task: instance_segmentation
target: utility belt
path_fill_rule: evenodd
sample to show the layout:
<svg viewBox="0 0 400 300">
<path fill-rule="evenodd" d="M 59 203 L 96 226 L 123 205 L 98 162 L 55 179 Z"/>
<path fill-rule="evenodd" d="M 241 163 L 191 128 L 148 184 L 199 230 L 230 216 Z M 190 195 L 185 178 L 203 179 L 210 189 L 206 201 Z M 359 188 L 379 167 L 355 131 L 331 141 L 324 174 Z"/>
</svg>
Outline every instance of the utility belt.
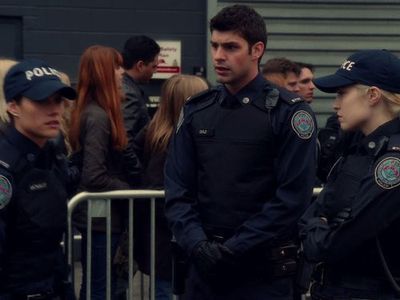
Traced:
<svg viewBox="0 0 400 300">
<path fill-rule="evenodd" d="M 247 273 L 249 276 L 253 275 L 257 277 L 261 276 L 271 280 L 295 275 L 297 270 L 297 263 L 298 247 L 292 240 L 271 248 L 261 246 L 251 250 L 249 253 L 238 259 L 238 271 Z M 209 240 L 222 244 L 230 238 L 233 234 L 229 234 L 229 231 L 213 230 L 206 230 L 206 234 Z M 228 231 L 228 235 L 224 235 L 227 233 Z"/>
<path fill-rule="evenodd" d="M 325 267 L 324 264 L 318 264 L 316 267 L 313 275 L 314 281 L 312 288 L 312 293 L 318 297 L 319 296 L 324 300 L 324 291 L 332 294 L 332 290 L 339 295 L 343 294 L 347 295 L 351 298 L 358 299 L 378 299 L 384 294 L 392 294 L 392 289 L 389 282 L 383 278 L 366 277 L 361 275 L 351 275 L 344 272 L 334 272 Z M 331 299 L 335 299 L 334 295 Z"/>
<path fill-rule="evenodd" d="M 47 285 L 47 281 L 41 283 L 27 289 L 15 291 L 7 289 L 3 290 L 0 289 L 0 300 L 28 300 L 26 299 L 35 300 L 76 300 L 74 289 L 72 283 L 69 281 L 62 281 L 58 282 L 54 287 L 52 284 Z"/>
<path fill-rule="evenodd" d="M 248 279 L 255 278 L 259 279 L 264 278 L 271 281 L 278 278 L 287 277 L 295 275 L 297 268 L 297 246 L 293 242 L 289 242 L 270 249 L 257 249 L 244 257 L 238 259 L 237 270 L 234 274 L 230 274 L 235 276 L 239 274 Z M 178 295 L 183 294 L 185 290 L 185 281 L 187 277 L 189 265 L 189 259 L 185 252 L 173 239 L 171 242 L 172 246 L 173 260 L 173 274 L 172 278 L 173 288 L 173 294 Z M 208 239 L 222 244 L 233 235 L 223 235 L 222 231 L 214 232 L 210 232 L 208 229 L 206 232 Z"/>
<path fill-rule="evenodd" d="M 0 295 L 0 300 L 62 300 L 62 298 L 52 292 L 41 292 L 43 293 L 23 294 L 10 294 Z"/>
</svg>

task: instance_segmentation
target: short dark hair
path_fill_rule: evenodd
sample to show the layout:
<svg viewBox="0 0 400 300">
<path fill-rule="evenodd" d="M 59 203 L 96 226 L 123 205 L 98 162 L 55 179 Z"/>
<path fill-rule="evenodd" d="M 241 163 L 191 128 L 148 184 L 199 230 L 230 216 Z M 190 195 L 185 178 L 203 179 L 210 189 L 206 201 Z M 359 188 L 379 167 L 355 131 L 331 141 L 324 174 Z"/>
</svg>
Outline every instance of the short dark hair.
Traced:
<svg viewBox="0 0 400 300">
<path fill-rule="evenodd" d="M 268 74 L 281 74 L 285 76 L 287 76 L 288 73 L 292 72 L 298 76 L 300 75 L 300 73 L 301 69 L 300 69 L 299 65 L 286 58 L 282 57 L 280 58 L 274 58 L 267 61 L 264 65 L 262 73 L 265 75 Z"/>
<path fill-rule="evenodd" d="M 214 30 L 221 31 L 232 31 L 236 32 L 248 42 L 250 46 L 251 46 L 258 42 L 262 42 L 266 48 L 267 40 L 267 32 L 266 25 L 262 16 L 255 11 L 254 9 L 244 5 L 232 5 L 224 8 L 216 15 L 211 19 L 209 24 L 211 34 Z"/>
<path fill-rule="evenodd" d="M 315 69 L 315 68 L 313 64 L 306 63 L 300 62 L 295 62 L 299 67 L 301 72 L 301 69 L 305 68 L 309 69 L 313 74 Z"/>
<path fill-rule="evenodd" d="M 146 64 L 154 60 L 155 56 L 160 53 L 160 46 L 152 38 L 142 35 L 138 36 L 133 36 L 128 39 L 125 43 L 122 53 L 123 61 L 123 65 L 125 69 L 131 69 L 134 64 L 141 60 Z"/>
</svg>

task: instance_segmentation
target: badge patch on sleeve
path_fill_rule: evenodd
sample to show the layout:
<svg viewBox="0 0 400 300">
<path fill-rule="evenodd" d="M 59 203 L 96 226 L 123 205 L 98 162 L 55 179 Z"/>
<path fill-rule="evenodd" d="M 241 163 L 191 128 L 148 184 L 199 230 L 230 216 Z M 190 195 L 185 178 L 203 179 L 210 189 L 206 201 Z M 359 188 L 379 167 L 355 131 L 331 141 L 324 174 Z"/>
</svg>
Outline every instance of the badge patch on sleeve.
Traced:
<svg viewBox="0 0 400 300">
<path fill-rule="evenodd" d="M 295 132 L 300 138 L 305 139 L 309 139 L 312 135 L 314 131 L 314 122 L 312 116 L 307 112 L 303 110 L 300 110 L 293 115 L 291 122 L 292 127 Z"/>
<path fill-rule="evenodd" d="M 7 178 L 2 175 L 0 175 L 0 209 L 4 208 L 9 202 L 12 196 L 12 187 L 10 182 Z"/>
<path fill-rule="evenodd" d="M 375 170 L 375 180 L 378 185 L 385 189 L 391 189 L 398 186 L 400 183 L 400 159 L 395 157 L 387 157 L 379 162 Z"/>
</svg>

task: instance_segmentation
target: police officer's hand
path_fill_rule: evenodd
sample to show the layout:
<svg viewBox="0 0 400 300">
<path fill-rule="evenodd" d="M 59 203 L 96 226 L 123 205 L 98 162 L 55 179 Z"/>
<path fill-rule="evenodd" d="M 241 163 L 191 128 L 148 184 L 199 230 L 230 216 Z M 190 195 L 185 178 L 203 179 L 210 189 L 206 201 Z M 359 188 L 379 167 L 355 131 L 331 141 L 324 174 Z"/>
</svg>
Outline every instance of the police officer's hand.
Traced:
<svg viewBox="0 0 400 300">
<path fill-rule="evenodd" d="M 217 244 L 221 253 L 221 258 L 218 262 L 217 265 L 218 269 L 220 269 L 223 271 L 229 271 L 236 266 L 237 260 L 233 252 L 229 248 L 224 245 L 220 244 Z"/>
<path fill-rule="evenodd" d="M 235 260 L 234 253 L 230 249 L 223 245 L 215 242 L 203 241 L 194 249 L 193 255 L 194 263 L 198 271 L 203 278 L 208 280 L 212 280 L 229 272 L 234 270 L 235 264 Z"/>
<path fill-rule="evenodd" d="M 340 225 L 351 217 L 352 208 L 346 207 L 337 213 L 337 215 L 332 219 L 330 223 L 333 226 L 331 227 L 336 227 Z"/>
<path fill-rule="evenodd" d="M 193 261 L 199 273 L 202 277 L 206 279 L 206 278 L 210 279 L 217 276 L 216 272 L 216 268 L 218 261 L 222 259 L 222 254 L 219 247 L 217 243 L 213 242 L 206 241 L 202 241 L 194 250 L 192 255 Z"/>
</svg>

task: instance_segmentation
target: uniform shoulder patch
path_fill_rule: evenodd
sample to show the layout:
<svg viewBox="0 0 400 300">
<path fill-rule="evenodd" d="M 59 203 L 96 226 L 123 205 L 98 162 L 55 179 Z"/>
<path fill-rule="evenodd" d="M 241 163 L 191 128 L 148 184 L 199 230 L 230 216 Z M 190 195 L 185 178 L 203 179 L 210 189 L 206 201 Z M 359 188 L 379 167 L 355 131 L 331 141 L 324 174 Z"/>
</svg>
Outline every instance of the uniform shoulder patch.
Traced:
<svg viewBox="0 0 400 300">
<path fill-rule="evenodd" d="M 3 209 L 9 203 L 12 196 L 12 186 L 10 182 L 5 176 L 1 175 L 0 176 L 0 209 Z"/>
<path fill-rule="evenodd" d="M 378 185 L 385 189 L 391 189 L 400 185 L 400 159 L 396 157 L 387 157 L 381 160 L 380 160 L 375 169 L 375 180 Z"/>
<path fill-rule="evenodd" d="M 314 121 L 312 117 L 307 111 L 303 110 L 298 110 L 292 117 L 291 121 L 291 125 L 296 134 L 302 139 L 309 139 L 312 135 L 315 129 Z"/>
</svg>

